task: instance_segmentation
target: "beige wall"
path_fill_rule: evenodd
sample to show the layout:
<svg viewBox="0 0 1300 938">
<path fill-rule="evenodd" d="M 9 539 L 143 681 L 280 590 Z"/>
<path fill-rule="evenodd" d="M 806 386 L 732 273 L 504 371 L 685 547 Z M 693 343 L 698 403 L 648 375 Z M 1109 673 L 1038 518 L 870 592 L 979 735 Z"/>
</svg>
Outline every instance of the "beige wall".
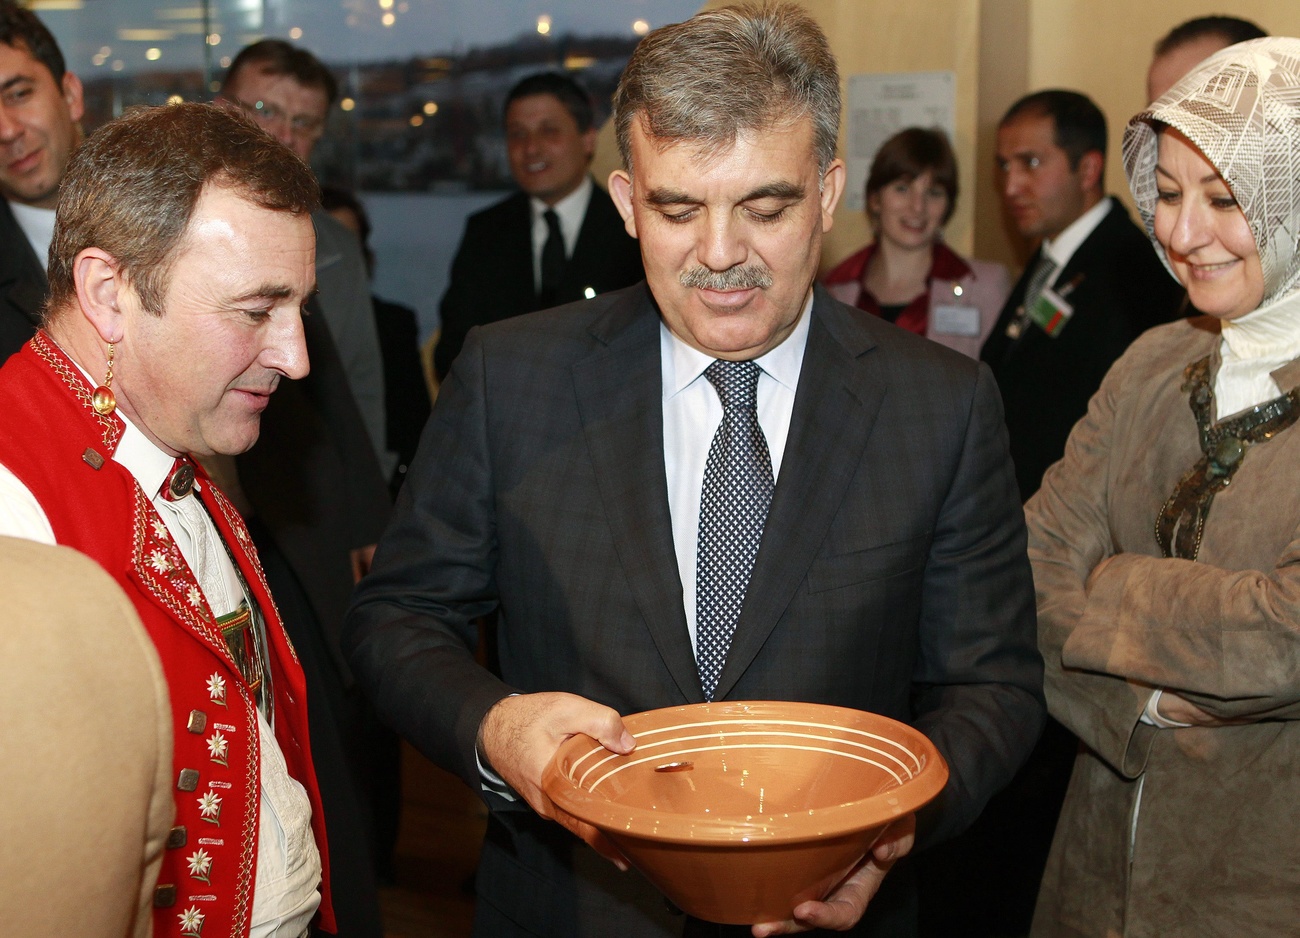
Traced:
<svg viewBox="0 0 1300 938">
<path fill-rule="evenodd" d="M 1090 95 L 1106 113 L 1110 127 L 1109 191 L 1129 199 L 1118 152 L 1125 122 L 1145 104 L 1145 76 L 1153 43 L 1174 25 L 1194 16 L 1223 12 L 1251 19 L 1274 34 L 1300 36 L 1300 0 L 1237 0 L 1227 12 L 1220 3 L 1203 6 L 1183 0 L 798 0 L 826 30 L 844 78 L 857 73 L 949 70 L 956 74 L 955 148 L 961 169 L 961 196 L 945 236 L 958 251 L 1018 266 L 1028 250 L 1003 224 L 993 173 L 997 119 L 1014 100 L 1028 91 L 1051 87 L 1072 88 Z M 841 209 L 824 248 L 823 267 L 830 266 L 864 244 L 870 236 L 862 214 Z M 594 173 L 603 181 L 619 161 L 610 127 L 602 133 Z M 725 6 L 725 0 L 714 0 L 704 6 Z"/>
</svg>

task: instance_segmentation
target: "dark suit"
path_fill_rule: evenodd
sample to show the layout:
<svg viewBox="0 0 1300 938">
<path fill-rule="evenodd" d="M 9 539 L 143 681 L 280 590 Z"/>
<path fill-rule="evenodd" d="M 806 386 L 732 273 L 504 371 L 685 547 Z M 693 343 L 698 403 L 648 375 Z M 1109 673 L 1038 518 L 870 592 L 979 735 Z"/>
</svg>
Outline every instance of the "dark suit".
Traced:
<svg viewBox="0 0 1300 938">
<path fill-rule="evenodd" d="M 1039 259 L 1041 250 L 1035 252 L 1006 302 L 980 357 L 992 367 L 1003 399 L 1012 456 L 1023 500 L 1038 490 L 1044 471 L 1062 456 L 1067 437 L 1112 364 L 1143 330 L 1177 318 L 1185 291 L 1158 260 L 1148 236 L 1132 222 L 1120 202 L 1111 197 L 1111 209 L 1056 276 L 1055 283 L 1058 291 L 1075 282 L 1065 299 L 1073 306 L 1073 315 L 1055 338 L 1034 324 L 1027 325 L 1016 340 L 1007 335 L 1007 327 L 1020 313 L 1028 280 Z"/>
<path fill-rule="evenodd" d="M 359 585 L 345 636 L 354 670 L 374 695 L 379 711 L 424 753 L 478 790 L 474 737 L 486 711 L 509 691 L 571 691 L 627 713 L 702 700 L 672 538 L 663 450 L 659 315 L 643 284 L 580 304 L 510 320 L 473 332 L 442 390 L 370 577 Z M 953 768 L 952 783 L 920 834 L 928 842 L 968 825 L 988 797 L 1011 777 L 1042 725 L 1041 671 L 1023 525 L 992 378 L 978 363 L 839 304 L 818 288 L 785 456 L 743 610 L 716 693 L 717 699 L 797 699 L 859 707 L 913 722 L 933 738 Z M 682 927 L 643 879 L 618 873 L 556 825 L 538 819 L 525 805 L 494 801 L 478 879 L 478 934 L 660 935 Z M 501 681 L 474 664 L 472 622 L 499 602 Z"/>
<path fill-rule="evenodd" d="M 44 261 L 38 258 L 4 198 L 0 197 L 0 364 L 17 351 L 34 335 L 48 288 Z"/>
<path fill-rule="evenodd" d="M 533 270 L 532 220 L 527 193 L 519 192 L 469 217 L 452 267 L 449 285 L 440 305 L 441 336 L 434 354 L 435 371 L 440 381 L 445 376 L 471 328 L 542 308 L 543 304 L 536 294 Z M 554 305 L 582 300 L 588 287 L 598 294 L 632 285 L 644 277 L 638 242 L 626 233 L 623 221 L 605 189 L 593 184 L 593 191 L 576 243 L 572 245 Z"/>
</svg>

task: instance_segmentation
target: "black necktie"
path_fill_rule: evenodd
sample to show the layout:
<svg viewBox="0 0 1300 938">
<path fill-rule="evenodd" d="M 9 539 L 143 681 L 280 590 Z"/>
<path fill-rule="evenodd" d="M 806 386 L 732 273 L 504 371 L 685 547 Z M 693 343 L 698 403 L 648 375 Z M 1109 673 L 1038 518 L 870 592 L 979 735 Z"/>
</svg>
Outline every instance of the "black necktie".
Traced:
<svg viewBox="0 0 1300 938">
<path fill-rule="evenodd" d="M 537 296 L 543 309 L 555 304 L 566 263 L 566 255 L 563 237 L 557 215 L 553 209 L 547 209 L 543 216 L 547 225 L 548 234 L 541 253 L 541 288 Z"/>
<path fill-rule="evenodd" d="M 742 606 L 774 488 L 770 453 L 757 416 L 756 391 L 760 368 L 753 362 L 718 361 L 709 366 L 704 373 L 721 398 L 724 414 L 709 451 L 702 490 L 698 536 L 696 616 L 697 664 L 706 701 L 712 700 Z"/>
</svg>

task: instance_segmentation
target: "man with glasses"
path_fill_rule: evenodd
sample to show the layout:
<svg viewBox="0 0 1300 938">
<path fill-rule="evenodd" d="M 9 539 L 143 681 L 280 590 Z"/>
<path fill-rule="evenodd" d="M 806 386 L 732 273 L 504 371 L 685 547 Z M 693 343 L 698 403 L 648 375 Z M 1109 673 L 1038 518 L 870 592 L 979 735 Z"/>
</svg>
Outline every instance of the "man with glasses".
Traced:
<svg viewBox="0 0 1300 938">
<path fill-rule="evenodd" d="M 317 236 L 317 272 L 319 292 L 317 300 L 343 360 L 349 384 L 365 422 L 386 479 L 391 472 L 396 458 L 386 450 L 382 361 L 363 258 L 356 237 L 325 212 L 318 210 L 312 214 Z M 266 39 L 245 47 L 233 60 L 224 81 L 220 97 L 237 104 L 307 163 L 324 130 L 328 113 L 338 94 L 337 82 L 327 68 L 311 53 L 282 40 Z"/>
<path fill-rule="evenodd" d="M 382 935 L 373 859 L 382 867 L 391 851 L 399 801 L 397 737 L 378 725 L 343 658 L 339 638 L 354 579 L 364 572 L 391 507 L 386 482 L 396 461 L 377 462 L 375 452 L 386 450 L 383 370 L 365 266 L 356 236 L 325 212 L 315 212 L 317 294 L 311 298 L 303 325 L 312 371 L 301 381 L 284 382 L 263 416 L 263 432 L 257 446 L 233 459 L 204 462 L 223 485 L 244 495 L 240 508 L 259 551 L 285 625 L 303 661 L 314 719 L 311 726 L 316 769 L 336 860 L 335 908 L 341 933 L 360 938 Z M 279 40 L 265 40 L 244 48 L 228 71 L 221 94 L 306 162 L 322 133 L 338 88 L 332 75 L 312 54 Z"/>
</svg>

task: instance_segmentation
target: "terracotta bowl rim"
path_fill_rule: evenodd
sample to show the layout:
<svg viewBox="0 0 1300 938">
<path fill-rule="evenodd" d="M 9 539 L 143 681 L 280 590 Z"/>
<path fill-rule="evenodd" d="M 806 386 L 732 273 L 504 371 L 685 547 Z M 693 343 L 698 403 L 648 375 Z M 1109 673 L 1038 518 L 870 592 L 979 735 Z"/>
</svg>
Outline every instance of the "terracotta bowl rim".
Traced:
<svg viewBox="0 0 1300 938">
<path fill-rule="evenodd" d="M 948 768 L 935 746 L 921 731 L 889 717 L 845 707 L 793 701 L 724 701 L 661 708 L 623 717 L 634 737 L 647 731 L 636 726 L 640 719 L 669 713 L 702 715 L 698 722 L 737 722 L 747 718 L 756 720 L 809 717 L 815 714 L 828 724 L 839 715 L 839 725 L 848 726 L 866 716 L 881 729 L 894 731 L 923 764 L 914 776 L 898 787 L 843 803 L 816 808 L 812 815 L 805 812 L 695 818 L 687 833 L 664 832 L 665 820 L 675 816 L 645 808 L 620 804 L 578 788 L 559 767 L 562 757 L 572 750 L 600 745 L 581 735 L 563 743 L 543 775 L 543 789 L 559 809 L 610 834 L 666 844 L 688 844 L 699 848 L 776 845 L 850 835 L 877 827 L 920 808 L 939 794 L 948 779 Z M 864 813 L 873 820 L 863 822 Z M 712 720 L 701 718 L 713 713 Z"/>
</svg>

